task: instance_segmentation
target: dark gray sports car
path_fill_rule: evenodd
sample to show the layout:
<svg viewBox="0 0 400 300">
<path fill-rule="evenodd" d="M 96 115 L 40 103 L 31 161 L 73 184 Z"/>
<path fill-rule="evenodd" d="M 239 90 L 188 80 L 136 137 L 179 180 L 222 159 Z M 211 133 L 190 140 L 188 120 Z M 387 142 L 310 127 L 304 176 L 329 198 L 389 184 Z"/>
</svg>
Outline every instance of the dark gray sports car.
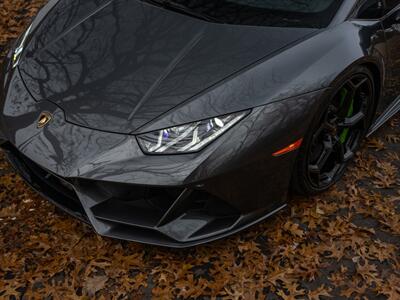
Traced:
<svg viewBox="0 0 400 300">
<path fill-rule="evenodd" d="M 64 210 L 92 225 L 100 235 L 173 247 L 186 247 L 214 240 L 236 232 L 264 219 L 285 206 L 288 191 L 310 195 L 326 190 L 341 177 L 365 135 L 371 134 L 400 109 L 400 0 L 214 0 L 50 0 L 23 35 L 12 45 L 0 76 L 0 143 L 12 164 L 31 186 Z"/>
</svg>

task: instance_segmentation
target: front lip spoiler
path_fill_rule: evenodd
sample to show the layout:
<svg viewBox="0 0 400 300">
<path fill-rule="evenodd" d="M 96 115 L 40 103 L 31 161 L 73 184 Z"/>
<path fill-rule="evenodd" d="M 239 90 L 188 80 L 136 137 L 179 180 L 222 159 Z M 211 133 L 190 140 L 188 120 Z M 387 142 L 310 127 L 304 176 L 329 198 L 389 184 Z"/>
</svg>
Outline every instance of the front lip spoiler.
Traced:
<svg viewBox="0 0 400 300">
<path fill-rule="evenodd" d="M 102 219 L 102 216 L 95 215 L 94 211 L 95 205 L 88 207 L 88 201 L 93 203 L 93 199 L 85 201 L 90 193 L 85 192 L 79 184 L 70 185 L 73 188 L 79 201 L 74 201 L 73 196 L 69 197 L 68 192 L 57 191 L 57 186 L 52 185 L 49 179 L 43 178 L 29 168 L 25 166 L 26 162 L 18 157 L 24 157 L 21 153 L 8 144 L 3 145 L 8 159 L 16 170 L 30 186 L 33 189 L 46 199 L 67 213 L 91 226 L 100 235 L 107 237 L 153 245 L 174 248 L 186 248 L 214 241 L 236 233 L 264 220 L 284 208 L 286 204 L 281 204 L 273 209 L 265 209 L 254 211 L 244 215 L 240 215 L 234 225 L 228 228 L 222 228 L 213 232 L 198 239 L 191 239 L 181 241 L 168 236 L 168 232 L 163 227 L 125 226 L 121 220 L 113 221 Z M 71 184 L 60 177 L 56 180 L 62 180 L 67 185 Z M 51 176 L 57 177 L 52 173 L 47 173 Z"/>
<path fill-rule="evenodd" d="M 176 242 L 168 242 L 164 243 L 150 240 L 146 239 L 135 238 L 131 238 L 124 236 L 120 236 L 117 234 L 103 235 L 105 236 L 115 238 L 122 240 L 127 240 L 133 242 L 137 242 L 152 245 L 179 249 L 197 246 L 203 244 L 216 241 L 232 235 L 244 230 L 256 224 L 261 222 L 270 217 L 274 215 L 287 206 L 287 204 L 285 204 L 267 213 L 258 213 L 262 216 L 254 220 L 236 228 L 232 230 L 227 231 L 222 234 L 217 235 L 207 238 L 193 242 L 180 243 Z"/>
</svg>

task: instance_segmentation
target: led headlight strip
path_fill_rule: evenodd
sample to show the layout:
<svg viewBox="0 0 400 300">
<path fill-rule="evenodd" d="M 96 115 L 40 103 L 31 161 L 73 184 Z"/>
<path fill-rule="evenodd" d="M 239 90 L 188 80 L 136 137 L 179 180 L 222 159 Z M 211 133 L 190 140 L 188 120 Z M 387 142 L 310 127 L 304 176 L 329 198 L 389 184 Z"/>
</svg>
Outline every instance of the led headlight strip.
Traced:
<svg viewBox="0 0 400 300">
<path fill-rule="evenodd" d="M 166 154 L 189 153 L 199 151 L 216 139 L 225 132 L 231 128 L 247 115 L 248 111 L 241 112 L 230 114 L 188 124 L 160 130 L 144 134 L 138 136 L 139 143 L 144 152 L 150 154 Z"/>
</svg>

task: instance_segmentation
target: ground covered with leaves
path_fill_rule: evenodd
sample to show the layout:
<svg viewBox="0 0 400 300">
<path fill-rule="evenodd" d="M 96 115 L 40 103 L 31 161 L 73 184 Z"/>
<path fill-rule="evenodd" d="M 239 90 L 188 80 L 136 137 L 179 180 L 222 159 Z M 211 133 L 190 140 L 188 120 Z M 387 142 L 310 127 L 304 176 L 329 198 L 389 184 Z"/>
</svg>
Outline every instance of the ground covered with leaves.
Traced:
<svg viewBox="0 0 400 300">
<path fill-rule="evenodd" d="M 125 242 L 99 237 L 87 226 L 58 211 L 29 188 L 11 168 L 0 151 L 0 298 L 11 299 L 73 299 L 77 298 L 126 299 L 160 298 L 165 299 L 214 299 L 400 299 L 400 116 L 397 116 L 366 143 L 343 181 L 329 192 L 310 199 L 299 198 L 291 200 L 288 208 L 265 222 L 232 237 L 206 245 L 184 250 L 174 250 Z M 20 33 L 45 0 L 3 0 L 0 4 L 0 54 L 5 55 L 4 46 Z"/>
</svg>

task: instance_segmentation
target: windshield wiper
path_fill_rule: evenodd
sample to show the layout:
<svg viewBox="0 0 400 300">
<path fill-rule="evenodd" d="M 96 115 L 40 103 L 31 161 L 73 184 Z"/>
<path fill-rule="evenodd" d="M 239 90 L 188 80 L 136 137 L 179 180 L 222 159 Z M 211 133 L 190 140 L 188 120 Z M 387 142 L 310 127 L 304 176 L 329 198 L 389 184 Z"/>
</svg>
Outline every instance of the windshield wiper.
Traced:
<svg viewBox="0 0 400 300">
<path fill-rule="evenodd" d="M 211 16 L 200 13 L 193 10 L 185 6 L 175 2 L 167 0 L 145 0 L 150 3 L 164 8 L 190 16 L 207 21 L 211 22 L 224 23 L 218 19 Z"/>
</svg>

